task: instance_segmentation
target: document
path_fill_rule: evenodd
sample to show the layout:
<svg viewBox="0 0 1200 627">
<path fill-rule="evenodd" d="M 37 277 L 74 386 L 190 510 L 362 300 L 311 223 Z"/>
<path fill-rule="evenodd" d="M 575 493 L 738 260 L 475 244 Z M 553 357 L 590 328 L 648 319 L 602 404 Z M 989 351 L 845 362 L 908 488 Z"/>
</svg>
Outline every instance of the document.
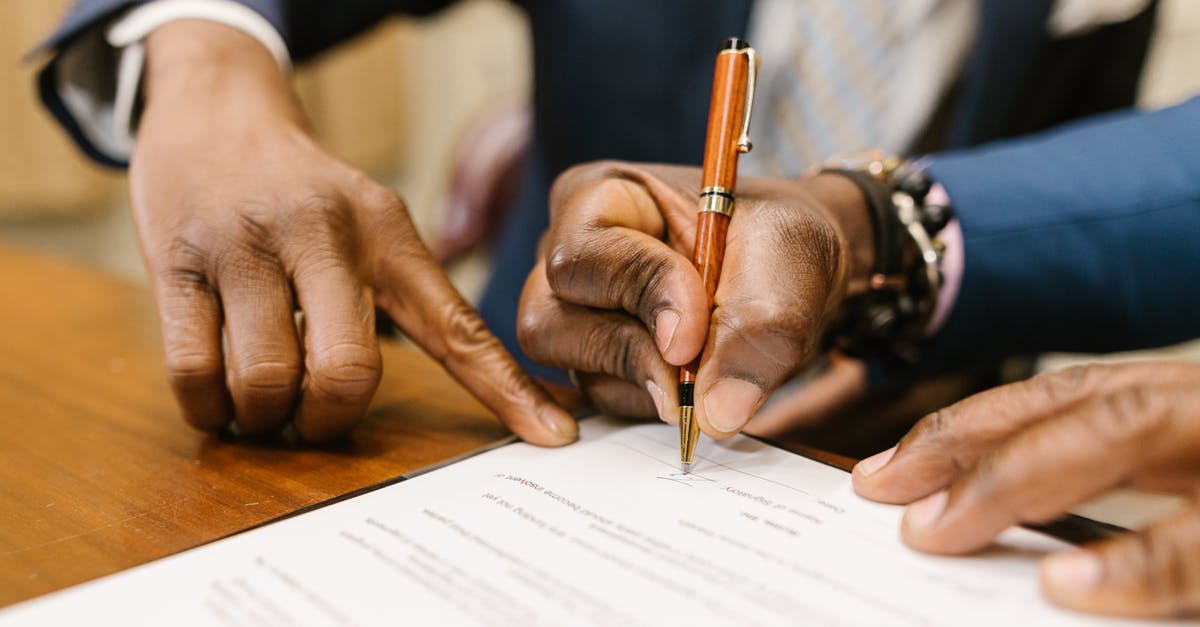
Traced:
<svg viewBox="0 0 1200 627">
<path fill-rule="evenodd" d="M 692 474 L 679 474 L 677 429 L 666 425 L 593 418 L 581 422 L 581 442 L 558 450 L 513 443 L 383 488 L 130 570 L 27 602 L 0 613 L 0 625 L 32 624 L 259 625 L 713 625 L 1070 625 L 1129 624 L 1056 610 L 1041 598 L 1037 588 L 1036 559 L 1066 545 L 1023 528 L 1009 529 L 990 551 L 970 557 L 929 557 L 906 548 L 898 538 L 900 508 L 867 502 L 853 493 L 847 473 L 741 435 L 722 442 L 701 440 Z"/>
</svg>

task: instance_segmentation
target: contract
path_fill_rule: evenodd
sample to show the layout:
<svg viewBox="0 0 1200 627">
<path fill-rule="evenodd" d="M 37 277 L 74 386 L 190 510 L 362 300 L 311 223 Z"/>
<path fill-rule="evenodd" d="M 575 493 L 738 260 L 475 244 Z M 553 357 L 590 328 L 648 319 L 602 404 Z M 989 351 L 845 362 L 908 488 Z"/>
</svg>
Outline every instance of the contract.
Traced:
<svg viewBox="0 0 1200 627">
<path fill-rule="evenodd" d="M 897 538 L 901 508 L 870 503 L 854 495 L 847 473 L 743 436 L 700 443 L 692 474 L 678 474 L 678 430 L 667 425 L 594 418 L 581 422 L 581 442 L 558 450 L 513 443 L 382 488 L 121 573 L 30 601 L 0 613 L 0 624 L 398 625 L 402 624 L 560 625 L 564 624 L 627 625 L 1092 625 L 1113 622 L 1054 609 L 1039 597 L 1035 560 L 1064 544 L 1026 529 L 1013 528 L 984 554 L 960 558 L 918 555 Z"/>
</svg>

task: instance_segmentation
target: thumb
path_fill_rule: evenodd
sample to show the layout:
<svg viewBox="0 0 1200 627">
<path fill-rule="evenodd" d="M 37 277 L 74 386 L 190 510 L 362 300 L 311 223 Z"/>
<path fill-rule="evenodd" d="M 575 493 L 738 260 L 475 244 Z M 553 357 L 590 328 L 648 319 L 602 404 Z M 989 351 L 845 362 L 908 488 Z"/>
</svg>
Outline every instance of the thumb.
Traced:
<svg viewBox="0 0 1200 627">
<path fill-rule="evenodd" d="M 739 214 L 731 221 L 725 258 L 697 380 L 696 416 L 702 431 L 713 437 L 726 437 L 741 430 L 771 392 L 814 356 L 835 296 L 839 297 L 845 269 L 841 253 L 843 247 L 838 232 L 822 216 L 764 201 L 738 209 Z"/>
</svg>

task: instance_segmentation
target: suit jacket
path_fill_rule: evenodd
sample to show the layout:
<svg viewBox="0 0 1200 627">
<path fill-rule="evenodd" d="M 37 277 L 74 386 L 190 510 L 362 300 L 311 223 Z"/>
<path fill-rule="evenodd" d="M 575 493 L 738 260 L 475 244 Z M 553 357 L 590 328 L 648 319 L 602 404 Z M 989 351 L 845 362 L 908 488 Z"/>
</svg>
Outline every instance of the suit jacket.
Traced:
<svg viewBox="0 0 1200 627">
<path fill-rule="evenodd" d="M 1055 41 L 1044 35 L 1051 0 L 982 0 L 979 33 L 953 106 L 943 144 L 957 150 L 936 156 L 931 173 L 950 191 L 966 241 L 966 266 L 957 305 L 919 370 L 934 371 L 1021 351 L 1062 350 L 1108 350 L 1157 345 L 1200 336 L 1200 99 L 1155 114 L 1128 111 L 1044 134 L 973 148 L 997 139 L 1024 135 L 1091 114 L 1131 106 L 1153 24 L 1154 6 L 1128 22 L 1106 26 L 1084 36 Z M 494 274 L 480 307 L 486 319 L 507 346 L 520 356 L 515 337 L 517 300 L 547 218 L 546 194 L 555 175 L 575 163 L 602 158 L 697 164 L 701 158 L 714 41 L 745 31 L 753 0 L 521 0 L 531 22 L 534 51 L 535 139 L 513 218 L 499 236 Z M 423 15 L 442 9 L 451 0 L 241 0 L 273 23 L 283 35 L 295 60 L 303 60 L 362 31 L 395 11 Z M 45 46 L 55 50 L 114 12 L 138 2 L 127 0 L 80 0 Z M 84 141 L 53 90 L 54 58 L 41 74 L 42 99 L 92 155 L 105 159 Z"/>
</svg>

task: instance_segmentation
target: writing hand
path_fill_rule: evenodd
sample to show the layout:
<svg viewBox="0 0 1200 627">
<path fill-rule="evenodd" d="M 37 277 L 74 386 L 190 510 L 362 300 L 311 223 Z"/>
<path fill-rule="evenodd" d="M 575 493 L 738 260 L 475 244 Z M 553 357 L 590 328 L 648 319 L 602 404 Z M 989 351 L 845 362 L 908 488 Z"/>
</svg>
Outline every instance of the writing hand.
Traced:
<svg viewBox="0 0 1200 627">
<path fill-rule="evenodd" d="M 307 133 L 285 77 L 259 43 L 226 26 L 180 20 L 160 28 L 149 38 L 144 110 L 130 173 L 133 212 L 160 315 L 169 378 L 186 420 L 200 429 L 217 430 L 233 419 L 247 434 L 272 434 L 292 420 L 301 437 L 319 442 L 344 436 L 363 416 L 380 380 L 381 362 L 373 321 L 376 304 L 523 439 L 540 444 L 562 444 L 575 439 L 575 423 L 516 365 L 468 304 L 457 293 L 421 243 L 400 197 L 322 151 Z M 295 324 L 294 311 L 303 311 L 303 325 Z"/>
<path fill-rule="evenodd" d="M 551 195 L 551 224 L 522 295 L 518 333 L 529 356 L 550 365 L 577 370 L 584 391 L 600 409 L 613 413 L 677 420 L 677 367 L 704 353 L 697 380 L 697 418 L 703 432 L 719 438 L 738 432 L 772 390 L 811 358 L 852 277 L 865 277 L 870 264 L 871 235 L 865 204 L 857 188 L 840 176 L 822 175 L 798 181 L 747 179 L 739 182 L 737 208 L 730 227 L 723 270 L 711 317 L 701 281 L 691 262 L 700 169 L 605 162 L 576 167 L 558 178 Z"/>
<path fill-rule="evenodd" d="M 1200 456 L 1200 364 L 1134 363 L 1083 367 L 1043 375 L 975 395 L 923 419 L 895 448 L 858 463 L 852 476 L 856 490 L 865 497 L 891 503 L 910 503 L 903 520 L 902 535 L 907 543 L 920 550 L 938 553 L 967 553 L 984 547 L 1002 530 L 1019 522 L 1045 522 L 1107 489 L 1121 485 L 1191 493 L 1193 500 L 1177 513 L 1141 531 L 1047 558 L 1041 566 L 1041 587 L 1052 601 L 1074 609 L 1101 613 L 1158 617 L 1200 612 L 1200 502 L 1195 501 Z"/>
</svg>

